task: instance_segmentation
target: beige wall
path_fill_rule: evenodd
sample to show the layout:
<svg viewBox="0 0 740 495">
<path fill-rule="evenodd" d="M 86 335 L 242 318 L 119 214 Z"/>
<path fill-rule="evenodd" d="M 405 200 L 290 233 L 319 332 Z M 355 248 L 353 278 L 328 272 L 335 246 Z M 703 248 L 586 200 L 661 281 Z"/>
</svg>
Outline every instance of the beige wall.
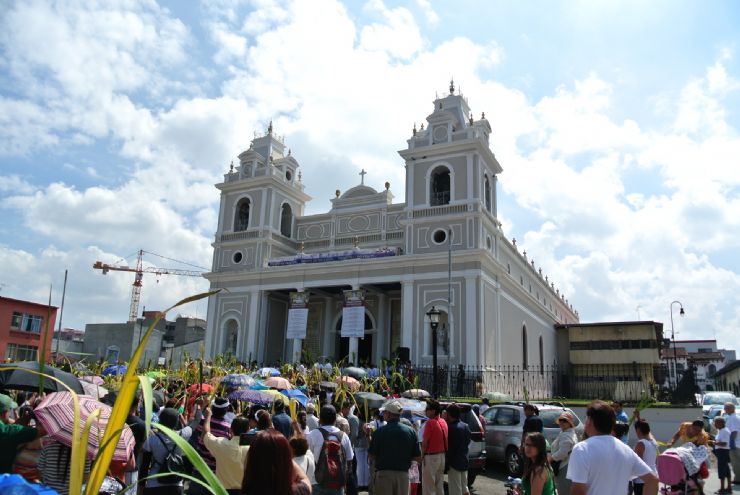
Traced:
<svg viewBox="0 0 740 495">
<path fill-rule="evenodd" d="M 569 340 L 571 344 L 575 342 L 602 341 L 627 340 L 657 340 L 653 324 L 637 325 L 621 325 L 617 324 L 613 326 L 584 326 L 572 327 L 568 329 Z M 659 350 L 656 344 L 656 348 L 641 349 L 578 350 L 571 349 L 569 354 L 571 364 L 602 364 L 645 363 L 656 364 L 660 363 Z"/>
</svg>

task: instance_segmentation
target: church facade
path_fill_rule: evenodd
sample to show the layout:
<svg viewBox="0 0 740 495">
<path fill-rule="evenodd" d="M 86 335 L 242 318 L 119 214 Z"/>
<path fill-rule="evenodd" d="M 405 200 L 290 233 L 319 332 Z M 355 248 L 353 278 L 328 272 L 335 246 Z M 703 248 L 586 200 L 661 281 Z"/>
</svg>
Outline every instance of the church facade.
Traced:
<svg viewBox="0 0 740 495">
<path fill-rule="evenodd" d="M 555 324 L 578 323 L 578 314 L 532 260 L 504 235 L 497 217 L 497 177 L 503 170 L 489 146 L 491 127 L 485 116 L 474 120 L 467 101 L 451 84 L 449 94 L 437 98 L 425 126 L 415 130 L 400 154 L 406 165 L 405 202 L 394 202 L 389 182 L 380 192 L 364 184 L 364 169 L 360 184 L 342 193 L 338 189 L 329 212 L 304 216 L 307 196 L 297 161 L 269 126 L 267 134 L 255 138 L 217 187 L 222 193 L 212 269 L 206 276 L 213 289 L 225 289 L 209 299 L 206 355 L 233 352 L 240 360 L 268 364 L 284 361 L 328 359 L 380 364 L 381 360 L 399 355 L 419 365 L 432 362 L 432 332 L 427 314 L 433 307 L 441 312 L 436 351 L 441 363 L 472 365 L 549 365 L 557 361 Z M 365 324 L 363 338 L 341 337 L 344 296 L 346 290 L 359 290 L 364 297 Z M 287 339 L 290 293 L 303 291 L 309 297 L 305 339 Z"/>
</svg>

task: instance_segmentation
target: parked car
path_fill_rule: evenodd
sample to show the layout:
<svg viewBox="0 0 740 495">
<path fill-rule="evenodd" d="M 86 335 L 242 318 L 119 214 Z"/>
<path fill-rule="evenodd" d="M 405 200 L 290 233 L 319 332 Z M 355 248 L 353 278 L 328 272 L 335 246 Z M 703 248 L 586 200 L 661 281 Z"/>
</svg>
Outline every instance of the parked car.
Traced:
<svg viewBox="0 0 740 495">
<path fill-rule="evenodd" d="M 519 476 L 522 468 L 522 460 L 520 452 L 520 447 L 525 417 L 522 403 L 512 403 L 492 406 L 483 415 L 486 421 L 485 444 L 485 449 L 489 459 L 505 463 L 507 471 L 510 476 Z M 560 431 L 556 419 L 564 412 L 568 412 L 573 415 L 575 428 L 578 438 L 582 438 L 584 425 L 575 413 L 570 409 L 564 407 L 560 404 L 535 404 L 538 408 L 540 417 L 543 422 L 543 433 L 549 443 L 552 443 Z"/>
<path fill-rule="evenodd" d="M 732 392 L 722 391 L 714 391 L 712 392 L 708 392 L 704 394 L 701 401 L 703 414 L 706 414 L 712 405 L 723 405 L 729 401 L 737 406 L 740 406 L 738 399 Z"/>
<path fill-rule="evenodd" d="M 469 460 L 468 477 L 468 486 L 472 487 L 475 480 L 478 474 L 485 470 L 485 466 L 487 457 L 486 451 L 485 434 L 481 421 L 472 409 L 472 405 L 465 403 L 457 403 L 461 411 L 461 420 L 467 424 L 471 432 L 471 441 L 469 445 L 468 460 Z M 452 403 L 446 402 L 442 402 L 441 406 L 445 409 Z"/>
<path fill-rule="evenodd" d="M 716 429 L 714 427 L 713 422 L 716 417 L 722 414 L 724 409 L 723 405 L 712 405 L 703 415 L 704 429 L 707 433 L 714 434 Z"/>
</svg>

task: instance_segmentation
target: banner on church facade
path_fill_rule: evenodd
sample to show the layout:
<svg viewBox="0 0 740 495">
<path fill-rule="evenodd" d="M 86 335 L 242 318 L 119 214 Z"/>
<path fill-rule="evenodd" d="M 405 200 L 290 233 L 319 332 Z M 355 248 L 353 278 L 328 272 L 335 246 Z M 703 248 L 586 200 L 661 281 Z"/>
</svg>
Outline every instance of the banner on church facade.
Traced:
<svg viewBox="0 0 740 495">
<path fill-rule="evenodd" d="M 291 339 L 305 339 L 308 319 L 308 301 L 309 297 L 308 293 L 302 291 L 300 292 L 290 292 L 290 306 L 288 314 L 288 321 L 287 325 L 286 338 Z"/>
<path fill-rule="evenodd" d="M 353 337 L 364 338 L 365 322 L 364 291 L 360 290 L 344 290 L 344 304 L 342 318 L 341 337 Z"/>
</svg>

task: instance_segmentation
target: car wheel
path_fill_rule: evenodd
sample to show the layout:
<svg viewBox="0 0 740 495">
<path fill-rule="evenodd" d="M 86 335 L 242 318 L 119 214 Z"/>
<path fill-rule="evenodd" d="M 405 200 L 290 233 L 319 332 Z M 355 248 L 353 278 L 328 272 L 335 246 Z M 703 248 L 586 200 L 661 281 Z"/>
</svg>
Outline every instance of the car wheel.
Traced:
<svg viewBox="0 0 740 495">
<path fill-rule="evenodd" d="M 518 450 L 514 447 L 509 447 L 506 452 L 505 462 L 508 475 L 513 477 L 517 477 L 521 475 L 522 463 L 521 457 Z"/>
</svg>

